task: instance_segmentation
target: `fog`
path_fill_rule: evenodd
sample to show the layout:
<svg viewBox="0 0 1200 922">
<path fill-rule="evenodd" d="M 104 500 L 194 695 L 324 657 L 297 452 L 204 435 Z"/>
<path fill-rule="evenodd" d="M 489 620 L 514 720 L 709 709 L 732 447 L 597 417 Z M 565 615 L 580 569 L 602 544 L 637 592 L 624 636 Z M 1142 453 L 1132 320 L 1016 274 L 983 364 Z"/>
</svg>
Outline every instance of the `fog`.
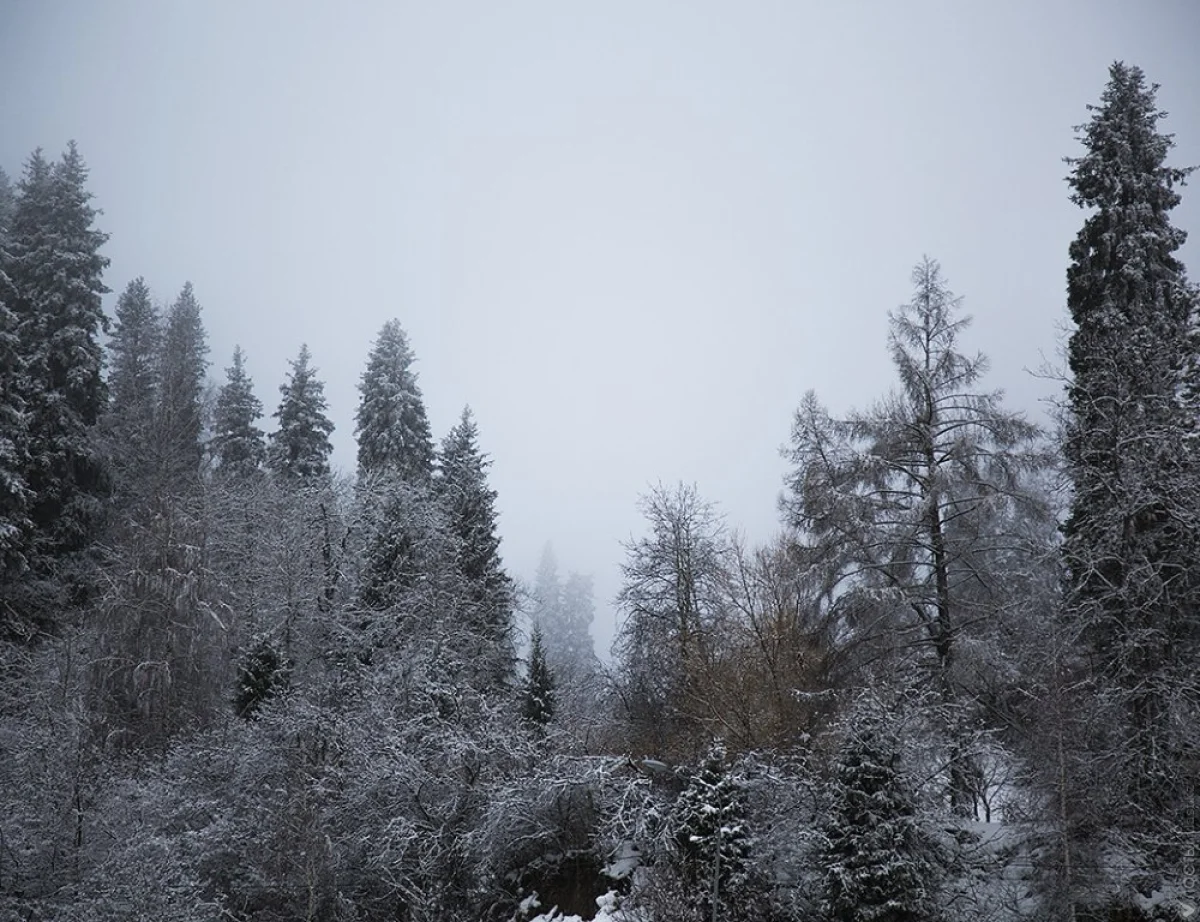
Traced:
<svg viewBox="0 0 1200 922">
<path fill-rule="evenodd" d="M 553 541 L 561 569 L 593 573 L 598 594 L 597 651 L 608 651 L 624 541 L 641 529 L 636 497 L 654 482 L 693 481 L 752 542 L 773 535 L 791 415 L 804 392 L 814 388 L 835 412 L 869 403 L 892 385 L 885 347 L 887 312 L 909 297 L 909 268 L 928 252 L 976 319 L 964 343 L 991 356 L 990 384 L 1035 417 L 1060 387 L 1030 372 L 1056 360 L 1064 322 L 1066 249 L 1083 216 L 1067 198 L 1065 157 L 1079 152 L 1073 131 L 1099 97 L 1114 58 L 1141 66 L 1158 83 L 1178 166 L 1200 163 L 1200 7 L 1192 2 L 861 3 L 347 4 L 324 3 L 0 2 L 0 164 L 14 179 L 35 146 L 54 156 L 74 137 L 87 161 L 107 243 L 109 302 L 139 274 L 167 302 L 190 279 L 204 308 L 215 381 L 240 343 L 267 411 L 301 342 L 310 344 L 336 423 L 334 465 L 353 471 L 356 385 L 374 335 L 393 316 L 409 333 L 435 435 L 442 436 L 470 403 L 499 496 L 504 557 L 512 573 L 530 581 L 544 542 Z M 1200 196 L 1186 190 L 1174 222 L 1197 232 Z M 1195 240 L 1182 260 L 1197 265 Z"/>
</svg>

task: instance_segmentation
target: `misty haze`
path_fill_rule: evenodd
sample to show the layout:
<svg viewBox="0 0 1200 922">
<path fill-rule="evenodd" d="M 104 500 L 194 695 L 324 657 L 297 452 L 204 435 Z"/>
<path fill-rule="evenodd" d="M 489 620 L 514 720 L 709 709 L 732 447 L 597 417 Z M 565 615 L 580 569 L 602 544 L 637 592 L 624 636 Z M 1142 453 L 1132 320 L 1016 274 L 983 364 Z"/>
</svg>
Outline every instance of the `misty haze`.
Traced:
<svg viewBox="0 0 1200 922">
<path fill-rule="evenodd" d="M 463 3 L 0 0 L 0 715 L 0 921 L 326 922 L 1170 922 L 1200 912 L 1200 290 L 1188 277 L 1200 212 L 1186 180 L 1200 160 L 1200 7 L 1190 0 L 1011 3 Z"/>
</svg>

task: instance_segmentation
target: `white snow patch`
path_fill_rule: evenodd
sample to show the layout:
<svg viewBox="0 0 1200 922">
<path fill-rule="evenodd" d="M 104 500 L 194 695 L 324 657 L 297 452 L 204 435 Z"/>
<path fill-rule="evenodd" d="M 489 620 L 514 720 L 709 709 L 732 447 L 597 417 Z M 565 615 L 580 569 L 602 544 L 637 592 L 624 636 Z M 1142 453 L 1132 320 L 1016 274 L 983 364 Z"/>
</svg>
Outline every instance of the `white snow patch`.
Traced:
<svg viewBox="0 0 1200 922">
<path fill-rule="evenodd" d="M 598 913 L 594 918 L 594 922 L 630 922 L 617 908 L 619 899 L 615 892 L 610 891 L 596 898 Z M 535 917 L 529 922 L 585 922 L 579 915 L 564 916 L 558 913 L 557 908 L 553 908 L 547 913 Z"/>
</svg>

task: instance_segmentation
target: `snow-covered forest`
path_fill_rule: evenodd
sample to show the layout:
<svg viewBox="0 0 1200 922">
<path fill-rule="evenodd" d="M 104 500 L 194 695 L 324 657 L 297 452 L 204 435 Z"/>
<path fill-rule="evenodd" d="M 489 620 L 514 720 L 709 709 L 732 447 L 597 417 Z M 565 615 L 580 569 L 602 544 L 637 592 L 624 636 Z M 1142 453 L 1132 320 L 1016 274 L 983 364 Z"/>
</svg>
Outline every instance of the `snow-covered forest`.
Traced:
<svg viewBox="0 0 1200 922">
<path fill-rule="evenodd" d="M 108 278 L 104 227 L 81 150 L 30 154 L 20 177 L 0 176 L 0 920 L 541 922 L 574 917 L 624 922 L 977 922 L 1185 920 L 1200 908 L 1200 671 L 1200 297 L 1176 255 L 1186 236 L 1170 220 L 1185 180 L 1151 82 L 1138 67 L 1117 62 L 1079 128 L 1064 195 L 1080 207 L 1080 231 L 1063 257 L 1066 354 L 1051 428 L 1007 407 L 973 341 L 968 305 L 932 254 L 897 282 L 887 341 L 893 387 L 870 404 L 840 416 L 809 392 L 793 415 L 776 540 L 754 547 L 695 485 L 662 483 L 638 500 L 645 527 L 626 543 L 611 664 L 598 658 L 590 632 L 597 603 L 590 575 L 561 570 L 549 546 L 535 575 L 506 570 L 486 432 L 467 408 L 444 434 L 431 427 L 403 317 L 384 324 L 363 361 L 354 420 L 330 418 L 318 342 L 300 348 L 283 382 L 253 382 L 244 353 L 210 355 L 200 291 L 152 292 L 144 280 Z M 354 427 L 356 470 L 330 468 L 334 427 Z"/>
</svg>

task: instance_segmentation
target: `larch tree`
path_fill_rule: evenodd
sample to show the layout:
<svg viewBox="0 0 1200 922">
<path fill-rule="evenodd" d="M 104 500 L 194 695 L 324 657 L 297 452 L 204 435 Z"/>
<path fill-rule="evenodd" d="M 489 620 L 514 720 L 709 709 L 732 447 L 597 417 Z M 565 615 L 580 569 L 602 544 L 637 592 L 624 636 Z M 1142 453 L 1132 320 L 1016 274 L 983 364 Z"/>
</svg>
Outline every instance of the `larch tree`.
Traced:
<svg viewBox="0 0 1200 922">
<path fill-rule="evenodd" d="M 424 482 L 433 471 L 434 451 L 430 428 L 416 374 L 412 367 L 415 359 L 404 331 L 397 320 L 390 320 L 382 328 L 370 354 L 359 387 L 361 398 L 356 417 L 356 436 L 358 440 L 358 464 L 361 475 L 396 475 L 411 483 Z"/>
<path fill-rule="evenodd" d="M 215 468 L 218 473 L 238 477 L 248 476 L 260 470 L 266 459 L 266 448 L 263 431 L 255 423 L 263 415 L 263 405 L 254 393 L 252 381 L 245 368 L 245 354 L 239 345 L 233 353 L 232 364 L 226 370 L 227 378 L 218 395 L 215 409 L 211 450 L 215 458 Z"/>
<path fill-rule="evenodd" d="M 1101 810 L 1117 827 L 1162 841 L 1156 831 L 1183 807 L 1182 760 L 1194 745 L 1195 660 L 1200 632 L 1200 492 L 1195 450 L 1197 391 L 1195 325 L 1198 298 L 1176 254 L 1186 237 L 1169 219 L 1189 170 L 1166 165 L 1173 137 L 1160 131 L 1156 91 L 1138 67 L 1114 62 L 1102 100 L 1079 130 L 1085 154 L 1070 160 L 1071 201 L 1090 212 L 1069 251 L 1068 305 L 1074 326 L 1068 344 L 1069 373 L 1063 450 L 1074 492 L 1064 531 L 1063 555 L 1067 570 L 1065 617 L 1076 626 L 1091 667 L 1095 701 L 1108 709 L 1105 777 L 1113 783 Z M 1095 803 L 1099 791 L 1079 795 Z"/>
<path fill-rule="evenodd" d="M 109 260 L 99 253 L 108 236 L 94 227 L 97 211 L 86 188 L 87 170 L 73 141 L 58 163 L 50 164 L 38 150 L 30 157 L 19 190 L 8 235 L 6 267 L 12 290 L 11 308 L 16 316 L 29 435 L 29 463 L 24 478 L 33 496 L 29 511 L 34 530 L 34 550 L 40 569 L 47 570 L 65 554 L 85 548 L 94 536 L 101 517 L 101 499 L 107 489 L 106 475 L 91 431 L 108 402 L 102 373 L 103 357 L 99 338 L 107 323 L 100 299 L 107 290 L 101 278 Z"/>
<path fill-rule="evenodd" d="M 280 388 L 282 399 L 278 409 L 273 415 L 279 421 L 277 430 L 270 435 L 267 459 L 268 467 L 283 479 L 298 481 L 326 477 L 330 474 L 329 459 L 332 449 L 329 438 L 335 427 L 326 414 L 327 408 L 323 382 L 316 377 L 307 345 L 303 345 L 297 358 L 291 362 L 291 371 L 286 382 Z"/>
<path fill-rule="evenodd" d="M 804 553 L 827 569 L 830 590 L 852 633 L 886 651 L 916 651 L 918 665 L 931 666 L 932 686 L 948 709 L 957 709 L 967 677 L 956 666 L 962 639 L 1003 613 L 1009 602 L 995 568 L 1023 551 L 1023 517 L 1047 515 L 1027 479 L 1043 462 L 1038 429 L 1019 414 L 1003 409 L 1001 392 L 980 391 L 977 385 L 987 367 L 985 357 L 959 352 L 958 339 L 971 318 L 959 314 L 960 301 L 948 289 L 936 261 L 926 258 L 913 269 L 914 299 L 890 315 L 889 347 L 901 386 L 872 409 L 834 420 L 810 391 L 796 414 L 788 457 L 795 466 L 783 504 L 786 520 L 809 545 Z M 951 754 L 949 796 L 954 807 L 965 812 L 971 801 L 962 751 Z"/>
</svg>

